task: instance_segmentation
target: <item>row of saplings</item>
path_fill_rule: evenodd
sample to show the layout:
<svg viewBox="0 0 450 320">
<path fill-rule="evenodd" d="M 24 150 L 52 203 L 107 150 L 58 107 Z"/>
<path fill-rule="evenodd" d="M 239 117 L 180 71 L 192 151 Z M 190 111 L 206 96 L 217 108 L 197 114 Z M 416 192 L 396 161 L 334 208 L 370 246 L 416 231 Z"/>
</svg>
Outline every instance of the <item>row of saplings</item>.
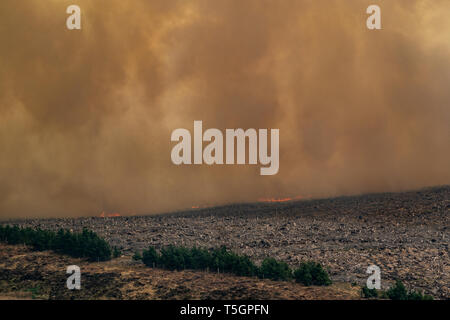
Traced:
<svg viewBox="0 0 450 320">
<path fill-rule="evenodd" d="M 308 286 L 312 285 L 321 286 L 327 286 L 332 283 L 327 272 L 319 263 L 311 262 L 303 262 L 297 269 L 293 270 L 289 267 L 287 263 L 271 258 L 266 258 L 259 267 L 253 263 L 248 256 L 243 255 L 239 255 L 223 247 L 210 250 L 195 247 L 193 248 L 179 247 L 170 245 L 157 252 L 153 246 L 141 253 L 136 253 L 133 258 L 136 260 L 142 260 L 145 265 L 155 268 L 162 268 L 170 270 L 183 270 L 187 269 L 198 270 L 203 270 L 222 273 L 228 273 L 240 276 L 256 277 L 281 281 L 293 279 L 302 284 Z"/>
<path fill-rule="evenodd" d="M 378 290 L 374 288 L 370 290 L 367 286 L 363 287 L 361 293 L 363 297 L 368 299 L 375 298 L 381 299 L 402 300 L 433 300 L 432 296 L 417 291 L 411 290 L 407 290 L 404 284 L 399 280 L 397 280 L 394 285 L 390 287 L 387 291 Z"/>
<path fill-rule="evenodd" d="M 111 248 L 107 241 L 100 237 L 95 232 L 85 229 L 80 233 L 72 232 L 68 230 L 61 229 L 56 232 L 47 230 L 27 228 L 23 228 L 16 226 L 4 226 L 0 225 L 0 242 L 11 244 L 21 244 L 29 246 L 38 251 L 51 250 L 60 253 L 69 255 L 78 258 L 86 258 L 90 261 L 105 261 L 120 255 L 120 251 L 116 247 Z"/>
</svg>

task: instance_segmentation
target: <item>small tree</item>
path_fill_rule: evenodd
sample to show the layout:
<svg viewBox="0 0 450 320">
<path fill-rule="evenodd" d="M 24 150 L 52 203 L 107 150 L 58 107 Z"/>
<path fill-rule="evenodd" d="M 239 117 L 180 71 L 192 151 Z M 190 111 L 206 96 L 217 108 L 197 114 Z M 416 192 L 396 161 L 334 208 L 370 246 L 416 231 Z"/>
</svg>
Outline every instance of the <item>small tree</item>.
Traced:
<svg viewBox="0 0 450 320">
<path fill-rule="evenodd" d="M 386 293 L 390 300 L 407 300 L 408 298 L 408 294 L 406 289 L 402 282 L 399 280 L 397 280 L 394 286 L 391 287 Z"/>
<path fill-rule="evenodd" d="M 266 258 L 262 263 L 259 270 L 259 274 L 260 278 L 266 278 L 274 280 L 289 280 L 292 276 L 292 272 L 287 263 L 280 261 L 275 260 L 277 259 L 271 258 Z"/>
<path fill-rule="evenodd" d="M 195 247 L 193 247 L 190 251 L 191 259 L 191 263 L 190 268 L 194 269 L 195 270 L 203 270 L 209 267 L 213 268 L 213 259 L 211 253 L 206 249 L 199 248 Z"/>
<path fill-rule="evenodd" d="M 185 253 L 185 251 L 172 245 L 167 246 L 169 247 L 162 248 L 160 255 L 159 262 L 161 266 L 169 270 L 182 270 L 186 268 Z"/>
<path fill-rule="evenodd" d="M 84 229 L 82 233 L 73 233 L 67 230 L 60 229 L 57 233 L 48 230 L 25 228 L 20 228 L 17 226 L 11 227 L 8 226 L 0 228 L 0 240 L 12 244 L 23 244 L 31 246 L 35 250 L 39 251 L 48 250 L 52 250 L 75 257 L 87 258 L 92 261 L 104 261 L 111 259 L 111 249 L 108 243 L 94 232 Z"/>
<path fill-rule="evenodd" d="M 361 296 L 365 298 L 376 298 L 378 297 L 378 293 L 377 289 L 373 288 L 374 289 L 370 289 L 366 286 L 364 286 L 361 290 Z"/>
<path fill-rule="evenodd" d="M 118 247 L 114 246 L 113 251 L 113 257 L 116 258 L 120 257 L 122 253 L 121 254 L 121 250 Z"/>
<path fill-rule="evenodd" d="M 314 285 L 321 286 L 327 286 L 332 283 L 327 273 L 320 264 L 311 261 L 309 262 L 305 262 L 301 263 L 300 267 L 294 271 L 294 277 L 297 282 L 301 283 L 306 286 Z"/>
<path fill-rule="evenodd" d="M 394 286 L 391 287 L 386 293 L 387 297 L 391 299 L 392 300 L 433 300 L 433 297 L 432 297 L 428 295 L 423 295 L 422 293 L 414 291 L 410 291 L 408 292 L 406 288 L 400 280 L 397 280 Z"/>
<path fill-rule="evenodd" d="M 149 247 L 149 249 L 148 250 L 144 250 L 142 256 L 142 260 L 145 265 L 151 267 L 155 267 L 158 265 L 160 258 L 154 247 Z"/>
<path fill-rule="evenodd" d="M 133 260 L 138 261 L 143 259 L 141 253 L 140 255 L 139 251 L 136 251 L 132 257 Z"/>
</svg>

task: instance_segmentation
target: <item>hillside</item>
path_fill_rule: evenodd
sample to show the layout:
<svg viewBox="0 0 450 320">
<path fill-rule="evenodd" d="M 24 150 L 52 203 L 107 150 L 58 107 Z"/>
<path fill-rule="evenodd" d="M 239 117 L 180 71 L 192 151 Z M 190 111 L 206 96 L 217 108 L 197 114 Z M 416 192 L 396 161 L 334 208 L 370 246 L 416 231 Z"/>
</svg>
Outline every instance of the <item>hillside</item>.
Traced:
<svg viewBox="0 0 450 320">
<path fill-rule="evenodd" d="M 137 250 L 142 250 L 150 245 L 160 248 L 169 244 L 210 248 L 224 245 L 236 252 L 248 255 L 257 263 L 270 256 L 287 262 L 294 267 L 304 260 L 318 261 L 328 268 L 333 281 L 364 285 L 367 278 L 366 270 L 369 265 L 376 264 L 381 268 L 383 289 L 388 286 L 396 279 L 402 280 L 408 287 L 426 292 L 437 298 L 450 298 L 449 224 L 450 200 L 450 185 L 408 192 L 372 194 L 358 196 L 276 203 L 240 204 L 180 212 L 163 215 L 103 218 L 99 217 L 68 219 L 17 220 L 7 222 L 27 226 L 37 226 L 50 229 L 66 228 L 79 231 L 84 227 L 91 229 L 103 237 L 113 245 L 122 247 L 127 259 Z"/>
<path fill-rule="evenodd" d="M 348 284 L 338 283 L 328 287 L 305 287 L 294 282 L 279 282 L 221 274 L 189 271 L 169 271 L 149 268 L 126 257 L 119 258 L 108 262 L 92 263 L 82 260 L 54 254 L 50 252 L 33 252 L 22 246 L 11 246 L 0 244 L 0 299 L 138 299 L 270 299 L 359 299 L 359 288 Z M 81 269 L 82 290 L 67 290 L 66 285 L 66 267 L 73 264 L 78 265 Z"/>
</svg>

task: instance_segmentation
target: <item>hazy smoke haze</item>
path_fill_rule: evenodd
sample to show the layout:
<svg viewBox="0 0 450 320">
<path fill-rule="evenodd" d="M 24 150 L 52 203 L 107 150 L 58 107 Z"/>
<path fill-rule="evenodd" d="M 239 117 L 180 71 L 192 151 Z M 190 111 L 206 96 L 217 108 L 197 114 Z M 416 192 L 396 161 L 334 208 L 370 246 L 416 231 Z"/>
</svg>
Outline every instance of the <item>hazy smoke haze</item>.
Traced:
<svg viewBox="0 0 450 320">
<path fill-rule="evenodd" d="M 257 200 L 261 198 L 305 195 L 314 197 L 380 191 L 404 190 L 424 186 L 450 183 L 450 25 L 448 0 L 303 0 L 205 0 L 201 1 L 147 0 L 124 1 L 120 0 L 1 0 L 0 10 L 0 218 L 42 216 L 74 216 L 97 215 L 104 211 L 125 214 L 149 214 L 200 205 Z M 204 128 L 280 128 L 280 170 L 276 176 L 259 176 L 259 166 L 174 166 L 170 159 L 172 131 L 177 128 L 193 129 L 193 120 L 202 120 Z M 381 6 L 383 30 L 370 31 L 366 27 L 366 7 L 375 3 Z M 82 14 L 82 30 L 68 30 L 66 8 L 72 4 L 80 5 Z"/>
</svg>

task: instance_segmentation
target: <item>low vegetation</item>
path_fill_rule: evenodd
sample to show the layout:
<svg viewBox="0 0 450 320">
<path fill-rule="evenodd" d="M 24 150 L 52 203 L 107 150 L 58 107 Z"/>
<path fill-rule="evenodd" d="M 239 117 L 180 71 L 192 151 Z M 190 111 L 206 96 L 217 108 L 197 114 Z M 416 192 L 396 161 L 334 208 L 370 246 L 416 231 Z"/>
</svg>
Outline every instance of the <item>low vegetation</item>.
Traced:
<svg viewBox="0 0 450 320">
<path fill-rule="evenodd" d="M 413 290 L 409 291 L 407 290 L 401 281 L 397 280 L 394 286 L 391 287 L 386 293 L 386 295 L 389 299 L 394 300 L 433 300 L 433 298 L 432 297 L 428 295 L 424 295 L 420 292 L 414 291 Z"/>
<path fill-rule="evenodd" d="M 379 296 L 379 291 L 376 289 L 375 288 L 371 289 L 366 286 L 364 286 L 361 290 L 361 296 L 365 298 L 371 299 L 372 298 L 378 298 Z"/>
<path fill-rule="evenodd" d="M 273 258 L 266 258 L 262 263 L 259 269 L 259 278 L 265 278 L 273 280 L 279 280 L 284 281 L 288 280 L 292 278 L 292 271 L 288 265 L 285 262 L 279 261 Z"/>
<path fill-rule="evenodd" d="M 287 281 L 292 279 L 306 286 L 328 286 L 332 283 L 326 270 L 318 263 L 312 261 L 302 262 L 297 269 L 292 270 L 287 263 L 270 257 L 263 260 L 260 266 L 255 265 L 248 256 L 236 254 L 224 247 L 209 250 L 195 247 L 191 248 L 169 245 L 158 252 L 153 246 L 142 252 L 136 252 L 131 259 L 141 261 L 147 266 L 153 268 L 161 268 L 171 270 L 199 270 L 253 277 L 278 281 Z M 86 258 L 90 261 L 104 261 L 119 257 L 122 252 L 116 247 L 111 248 L 109 244 L 95 233 L 87 229 L 83 229 L 82 233 L 76 233 L 63 229 L 56 232 L 47 230 L 27 228 L 21 228 L 17 226 L 0 226 L 0 242 L 11 244 L 21 244 L 29 246 L 33 249 L 39 251 L 49 250 L 79 258 Z M 376 298 L 396 300 L 434 300 L 431 296 L 412 290 L 408 291 L 402 282 L 397 280 L 395 284 L 386 291 L 370 289 L 365 285 L 361 290 L 361 296 L 365 298 Z M 33 289 L 34 296 L 37 291 Z"/>
<path fill-rule="evenodd" d="M 366 286 L 363 287 L 361 293 L 362 297 L 367 298 L 378 298 L 396 300 L 433 300 L 433 297 L 425 294 L 425 295 L 420 292 L 414 291 L 415 290 L 408 291 L 404 285 L 400 280 L 397 280 L 395 284 L 386 291 L 379 290 L 375 289 L 370 289 Z"/>
<path fill-rule="evenodd" d="M 75 233 L 68 230 L 61 229 L 57 232 L 47 230 L 27 228 L 20 228 L 17 226 L 0 226 L 0 241 L 9 244 L 21 244 L 29 246 L 38 251 L 49 250 L 79 258 L 86 258 L 91 261 L 103 261 L 110 260 L 112 256 L 116 257 L 120 255 L 120 250 L 117 248 L 111 248 L 109 244 L 95 233 L 87 229 L 83 229 L 82 233 Z"/>
<path fill-rule="evenodd" d="M 257 274 L 257 268 L 247 256 L 240 256 L 228 250 L 224 247 L 210 251 L 205 249 L 197 248 L 192 248 L 178 247 L 171 245 L 162 249 L 159 253 L 152 247 L 142 253 L 142 260 L 144 264 L 150 267 L 157 267 L 172 270 L 182 270 L 186 269 L 199 270 L 208 270 L 220 272 L 225 272 L 235 274 L 241 276 L 253 276 Z M 135 259 L 141 256 L 139 253 L 135 253 Z"/>
<path fill-rule="evenodd" d="M 311 261 L 301 263 L 300 267 L 294 271 L 294 277 L 297 282 L 301 283 L 306 286 L 315 285 L 330 285 L 331 281 L 327 272 L 322 268 L 321 264 Z"/>
<path fill-rule="evenodd" d="M 239 255 L 223 247 L 210 250 L 195 247 L 191 248 L 179 247 L 171 245 L 163 248 L 159 252 L 153 247 L 143 251 L 142 255 L 137 251 L 133 257 L 134 260 L 142 260 L 145 265 L 154 268 L 162 268 L 170 270 L 183 270 L 187 269 L 229 273 L 239 276 L 255 276 L 262 278 L 283 281 L 287 281 L 295 277 L 296 281 L 308 286 L 311 285 L 326 286 L 331 284 L 328 274 L 320 264 L 312 262 L 302 263 L 300 268 L 294 271 L 289 267 L 287 263 L 271 258 L 266 258 L 260 266 L 255 265 L 247 255 Z"/>
</svg>

